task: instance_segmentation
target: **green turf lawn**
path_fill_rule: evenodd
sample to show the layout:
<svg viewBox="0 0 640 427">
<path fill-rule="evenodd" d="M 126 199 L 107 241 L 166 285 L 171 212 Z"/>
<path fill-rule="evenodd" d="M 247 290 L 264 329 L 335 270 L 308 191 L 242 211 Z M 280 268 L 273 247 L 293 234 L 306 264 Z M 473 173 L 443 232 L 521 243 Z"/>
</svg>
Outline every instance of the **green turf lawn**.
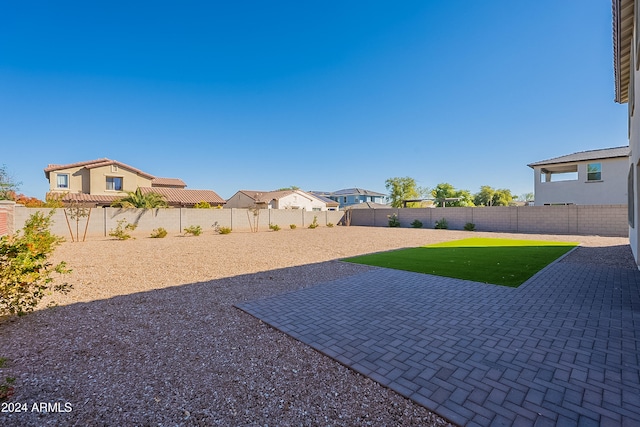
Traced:
<svg viewBox="0 0 640 427">
<path fill-rule="evenodd" d="M 349 262 L 416 272 L 469 280 L 513 287 L 519 286 L 548 264 L 578 245 L 574 242 L 558 242 L 485 238 L 471 238 L 414 248 L 403 249 L 348 258 L 343 260 Z"/>
</svg>

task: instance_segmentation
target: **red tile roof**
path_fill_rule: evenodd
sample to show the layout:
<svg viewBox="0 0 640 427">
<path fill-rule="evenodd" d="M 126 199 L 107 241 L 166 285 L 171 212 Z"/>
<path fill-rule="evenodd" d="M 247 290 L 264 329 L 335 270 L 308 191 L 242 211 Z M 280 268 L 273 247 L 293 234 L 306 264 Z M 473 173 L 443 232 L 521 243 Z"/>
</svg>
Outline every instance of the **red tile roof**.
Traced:
<svg viewBox="0 0 640 427">
<path fill-rule="evenodd" d="M 183 188 L 187 186 L 185 182 L 180 179 L 176 178 L 160 178 L 158 177 L 153 179 L 151 183 L 153 187 L 179 187 Z"/>
<path fill-rule="evenodd" d="M 140 187 L 142 194 L 155 193 L 162 195 L 170 206 L 181 206 L 190 207 L 197 203 L 204 201 L 212 205 L 221 205 L 225 203 L 225 200 L 212 190 L 191 190 L 175 188 L 151 187 Z M 126 195 L 125 193 L 118 195 L 93 195 L 81 193 L 67 193 L 61 198 L 64 203 L 76 202 L 86 204 L 91 204 L 107 206 Z"/>
</svg>

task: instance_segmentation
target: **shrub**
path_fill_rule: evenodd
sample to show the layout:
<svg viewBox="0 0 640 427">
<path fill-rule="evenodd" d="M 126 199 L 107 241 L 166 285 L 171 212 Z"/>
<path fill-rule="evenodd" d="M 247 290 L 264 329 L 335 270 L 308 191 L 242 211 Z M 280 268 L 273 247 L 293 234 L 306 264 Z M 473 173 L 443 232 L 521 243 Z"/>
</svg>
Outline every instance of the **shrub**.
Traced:
<svg viewBox="0 0 640 427">
<path fill-rule="evenodd" d="M 393 213 L 395 214 L 389 215 L 388 216 L 388 223 L 389 227 L 400 227 L 400 222 L 398 218 L 397 214 Z"/>
<path fill-rule="evenodd" d="M 464 229 L 464 230 L 469 231 L 475 231 L 475 224 L 470 222 L 469 222 L 465 224 Z"/>
<path fill-rule="evenodd" d="M 420 220 L 416 219 L 410 224 L 414 228 L 421 228 L 423 227 L 423 223 Z"/>
<path fill-rule="evenodd" d="M 211 206 L 208 202 L 204 201 L 200 201 L 193 206 L 193 208 L 198 209 L 210 209 L 211 207 Z"/>
<path fill-rule="evenodd" d="M 312 222 L 309 226 L 308 228 L 313 229 L 317 228 L 319 225 L 317 221 L 317 216 L 314 216 L 314 218 Z"/>
<path fill-rule="evenodd" d="M 153 231 L 150 236 L 152 238 L 163 238 L 167 236 L 167 230 L 161 227 L 158 228 L 153 230 Z"/>
<path fill-rule="evenodd" d="M 294 230 L 295 229 L 297 228 L 297 225 L 295 224 L 290 224 L 290 229 Z"/>
<path fill-rule="evenodd" d="M 273 230 L 274 231 L 278 231 L 282 229 L 276 224 L 269 224 L 269 229 Z"/>
<path fill-rule="evenodd" d="M 202 227 L 199 225 L 193 225 L 195 226 L 191 226 L 184 229 L 184 233 L 186 234 L 190 234 L 194 236 L 199 236 L 202 232 Z"/>
<path fill-rule="evenodd" d="M 21 232 L 0 238 L 0 317 L 11 315 L 22 315 L 32 311 L 46 294 L 53 292 L 68 293 L 72 287 L 66 283 L 54 285 L 53 272 L 61 275 L 71 273 L 64 261 L 54 265 L 50 260 L 54 250 L 64 239 L 54 235 L 49 230 L 52 223 L 53 210 L 47 215 L 37 212 L 31 215 L 26 222 Z"/>
<path fill-rule="evenodd" d="M 446 219 L 444 218 L 440 219 L 442 220 L 437 220 L 435 224 L 435 229 L 448 229 L 448 223 Z"/>
<path fill-rule="evenodd" d="M 218 229 L 218 233 L 221 234 L 227 234 L 231 233 L 232 229 L 229 227 L 219 227 Z"/>
<path fill-rule="evenodd" d="M 333 223 L 327 223 L 327 227 L 331 228 L 335 226 L 334 225 Z"/>
<path fill-rule="evenodd" d="M 117 226 L 115 229 L 111 229 L 108 235 L 114 237 L 118 240 L 126 240 L 132 237 L 127 231 L 132 231 L 136 229 L 137 225 L 128 223 L 126 219 L 122 219 L 117 221 Z"/>
</svg>

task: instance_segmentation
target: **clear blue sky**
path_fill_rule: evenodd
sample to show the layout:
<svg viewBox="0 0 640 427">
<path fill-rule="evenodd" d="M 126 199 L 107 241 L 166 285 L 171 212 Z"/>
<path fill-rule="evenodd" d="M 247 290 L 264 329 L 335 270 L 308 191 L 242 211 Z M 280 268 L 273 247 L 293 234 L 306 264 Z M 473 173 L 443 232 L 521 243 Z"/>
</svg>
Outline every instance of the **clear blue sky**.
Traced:
<svg viewBox="0 0 640 427">
<path fill-rule="evenodd" d="M 27 195 L 43 198 L 49 186 L 42 170 L 50 163 L 63 164 L 106 157 L 124 162 L 156 176 L 181 178 L 193 189 L 213 189 L 226 199 L 240 189 L 268 190 L 295 184 L 305 190 L 336 190 L 355 186 L 385 193 L 386 178 L 410 175 L 422 186 L 433 187 L 442 181 L 476 193 L 481 185 L 510 189 L 517 195 L 533 190 L 533 172 L 528 163 L 583 150 L 628 145 L 626 107 L 614 103 L 611 3 L 605 0 L 471 1 L 366 1 L 107 1 L 4 1 L 0 7 L 0 164 L 5 164 Z"/>
</svg>

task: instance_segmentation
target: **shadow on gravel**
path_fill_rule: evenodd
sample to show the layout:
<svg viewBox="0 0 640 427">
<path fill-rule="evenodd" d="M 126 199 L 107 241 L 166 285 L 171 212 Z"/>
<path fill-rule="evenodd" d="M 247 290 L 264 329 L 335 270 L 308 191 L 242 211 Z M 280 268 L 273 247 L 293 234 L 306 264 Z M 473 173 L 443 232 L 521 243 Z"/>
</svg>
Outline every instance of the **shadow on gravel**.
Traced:
<svg viewBox="0 0 640 427">
<path fill-rule="evenodd" d="M 0 325 L 1 356 L 8 359 L 5 367 L 0 369 L 0 377 L 16 377 L 15 393 L 0 413 L 0 426 L 80 425 L 251 425 L 255 424 L 306 425 L 325 423 L 336 425 L 361 425 L 371 422 L 378 425 L 441 425 L 441 420 L 424 408 L 341 365 L 233 307 L 237 303 L 295 290 L 321 282 L 360 273 L 369 269 L 332 261 L 179 286 L 42 310 Z"/>
</svg>

